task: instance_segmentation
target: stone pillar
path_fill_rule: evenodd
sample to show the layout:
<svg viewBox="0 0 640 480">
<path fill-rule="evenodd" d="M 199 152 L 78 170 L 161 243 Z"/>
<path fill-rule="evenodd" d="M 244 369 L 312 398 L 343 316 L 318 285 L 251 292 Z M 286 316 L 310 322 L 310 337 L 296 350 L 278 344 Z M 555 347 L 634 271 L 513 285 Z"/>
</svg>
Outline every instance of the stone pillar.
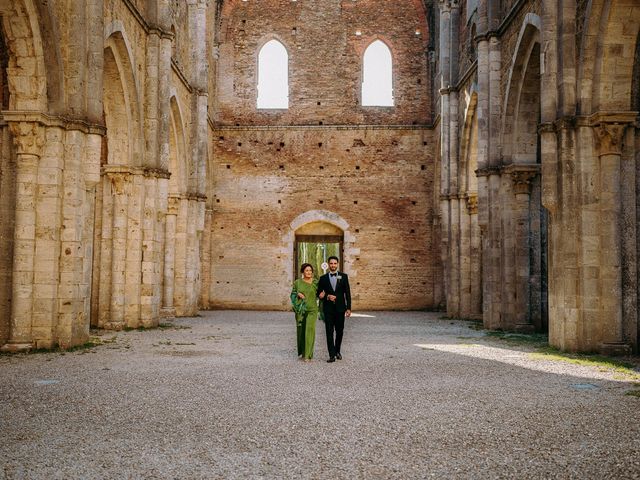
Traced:
<svg viewBox="0 0 640 480">
<path fill-rule="evenodd" d="M 213 225 L 213 211 L 209 206 L 205 206 L 205 217 L 202 244 L 200 253 L 201 273 L 201 290 L 199 304 L 200 308 L 206 309 L 209 308 L 211 291 L 211 253 L 212 241 L 211 243 L 212 234 L 211 230 Z"/>
<path fill-rule="evenodd" d="M 470 242 L 470 264 L 469 268 L 470 296 L 470 318 L 482 319 L 482 309 L 483 305 L 482 292 L 482 272 L 481 243 L 482 241 L 480 229 L 478 223 L 478 198 L 477 194 L 468 194 L 466 198 L 466 205 L 468 214 L 470 218 L 469 224 Z"/>
<path fill-rule="evenodd" d="M 27 350 L 33 348 L 32 326 L 36 232 L 36 206 L 38 165 L 44 143 L 45 127 L 36 122 L 10 122 L 9 127 L 16 150 L 16 201 L 12 297 L 12 304 L 9 341 L 2 347 L 2 351 L 16 351 Z"/>
<path fill-rule="evenodd" d="M 594 135 L 596 143 L 596 153 L 600 161 L 599 170 L 601 191 L 600 196 L 601 207 L 600 212 L 600 251 L 601 287 L 602 338 L 601 351 L 606 354 L 631 354 L 631 346 L 625 342 L 622 313 L 623 298 L 622 293 L 622 243 L 621 226 L 622 214 L 621 175 L 621 160 L 623 140 L 628 124 L 603 121 L 594 125 Z"/>
<path fill-rule="evenodd" d="M 111 283 L 109 317 L 104 326 L 106 328 L 119 330 L 127 326 L 125 312 L 126 294 L 127 234 L 129 225 L 127 221 L 128 211 L 129 190 L 131 189 L 131 181 L 130 176 L 127 172 L 110 171 L 104 173 L 110 190 L 107 195 L 112 198 L 113 209 L 111 218 L 107 218 L 111 222 L 111 230 L 112 234 L 110 247 L 106 247 L 111 251 L 110 279 Z"/>
<path fill-rule="evenodd" d="M 163 298 L 161 314 L 164 317 L 172 317 L 176 315 L 176 311 L 174 305 L 174 290 L 175 266 L 176 232 L 179 197 L 173 195 L 169 197 L 166 219 L 165 234 L 166 232 L 165 243 L 164 272 L 163 293 Z"/>
<path fill-rule="evenodd" d="M 513 180 L 513 190 L 516 201 L 514 210 L 515 218 L 515 246 L 514 257 L 515 271 L 514 286 L 515 292 L 514 329 L 519 332 L 532 333 L 535 329 L 531 314 L 532 309 L 531 300 L 531 248 L 532 234 L 530 222 L 531 190 L 533 181 L 538 174 L 538 167 L 534 165 L 527 166 L 518 165 L 509 170 Z"/>
</svg>

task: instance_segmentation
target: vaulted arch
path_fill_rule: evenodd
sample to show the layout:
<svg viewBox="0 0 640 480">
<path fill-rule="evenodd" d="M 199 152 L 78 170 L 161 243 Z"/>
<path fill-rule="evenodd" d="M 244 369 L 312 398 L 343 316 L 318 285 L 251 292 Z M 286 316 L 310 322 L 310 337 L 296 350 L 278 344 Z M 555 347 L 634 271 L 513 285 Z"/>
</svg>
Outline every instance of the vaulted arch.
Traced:
<svg viewBox="0 0 640 480">
<path fill-rule="evenodd" d="M 538 139 L 537 126 L 540 121 L 541 107 L 540 48 L 540 19 L 536 15 L 528 14 L 522 26 L 517 45 L 509 72 L 506 94 L 505 109 L 503 117 L 502 132 L 503 159 L 506 164 L 517 163 L 537 163 Z"/>
<path fill-rule="evenodd" d="M 141 117 L 142 119 L 140 96 L 132 60 L 131 50 L 124 31 L 116 30 L 106 39 L 104 55 L 104 103 L 105 121 L 107 129 L 108 149 L 107 163 L 113 165 L 123 165 L 140 166 L 142 161 L 143 139 Z"/>
<path fill-rule="evenodd" d="M 580 113 L 588 114 L 600 111 L 619 111 L 628 109 L 631 92 L 633 69 L 633 59 L 637 37 L 640 30 L 640 8 L 629 8 L 623 0 L 590 0 L 587 10 L 584 31 L 580 48 L 580 58 L 578 74 L 578 90 Z"/>
</svg>

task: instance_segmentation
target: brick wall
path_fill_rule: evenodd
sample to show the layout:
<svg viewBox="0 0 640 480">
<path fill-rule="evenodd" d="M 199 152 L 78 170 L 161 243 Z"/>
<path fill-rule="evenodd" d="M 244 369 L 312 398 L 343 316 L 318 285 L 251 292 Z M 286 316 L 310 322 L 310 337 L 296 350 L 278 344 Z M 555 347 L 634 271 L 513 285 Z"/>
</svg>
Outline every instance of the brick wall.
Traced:
<svg viewBox="0 0 640 480">
<path fill-rule="evenodd" d="M 433 243 L 434 187 L 433 131 L 425 128 L 402 128 L 316 127 L 304 129 L 285 127 L 260 129 L 239 127 L 214 131 L 213 147 L 215 192 L 212 233 L 212 306 L 232 308 L 287 308 L 287 296 L 293 276 L 293 254 L 291 222 L 300 215 L 311 210 L 324 210 L 337 214 L 349 224 L 348 235 L 354 240 L 345 254 L 345 271 L 352 276 L 355 308 L 433 308 L 433 284 L 436 273 L 437 246 Z"/>
<path fill-rule="evenodd" d="M 287 0 L 244 1 L 228 1 L 223 14 L 215 109 L 215 121 L 226 125 L 245 124 L 344 124 L 425 124 L 431 119 L 426 47 L 428 36 L 426 16 L 420 2 L 412 0 L 393 2 L 385 0 L 309 0 L 298 2 Z M 256 111 L 257 59 L 259 49 L 268 39 L 276 38 L 287 48 L 289 56 L 290 106 L 288 111 Z M 395 109 L 359 107 L 362 56 L 367 46 L 377 38 L 386 42 L 393 54 Z"/>
<path fill-rule="evenodd" d="M 351 275 L 355 309 L 424 308 L 436 306 L 433 287 L 437 277 L 438 257 L 434 240 L 434 131 L 426 125 L 432 117 L 427 53 L 428 35 L 424 6 L 418 1 L 389 2 L 384 0 L 324 0 L 297 2 L 278 0 L 228 2 L 223 12 L 214 111 L 216 126 L 212 134 L 213 218 L 211 240 L 211 281 L 210 306 L 218 308 L 267 308 L 288 309 L 288 294 L 293 276 L 293 221 L 304 213 L 318 209 L 340 217 L 348 226 L 345 232 L 345 271 Z M 256 111 L 256 76 L 258 48 L 273 37 L 282 42 L 289 51 L 289 110 L 277 111 Z M 362 56 L 366 47 L 375 39 L 384 40 L 393 52 L 395 108 L 359 107 Z"/>
</svg>

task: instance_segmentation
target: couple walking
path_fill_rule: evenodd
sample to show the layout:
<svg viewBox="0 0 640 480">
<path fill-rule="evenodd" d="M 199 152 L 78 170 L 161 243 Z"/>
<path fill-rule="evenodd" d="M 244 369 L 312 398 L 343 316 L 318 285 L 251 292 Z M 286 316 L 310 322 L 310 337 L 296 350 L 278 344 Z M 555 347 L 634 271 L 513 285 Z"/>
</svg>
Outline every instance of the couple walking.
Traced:
<svg viewBox="0 0 640 480">
<path fill-rule="evenodd" d="M 312 264 L 304 263 L 301 268 L 302 278 L 294 281 L 291 299 L 296 316 L 298 356 L 309 362 L 313 357 L 315 338 L 315 325 L 319 310 L 317 298 L 319 299 L 324 319 L 329 358 L 327 362 L 331 363 L 342 359 L 341 350 L 345 318 L 351 316 L 351 294 L 347 275 L 338 271 L 339 258 L 332 256 L 328 258 L 329 272 L 316 280 L 314 276 L 314 270 Z"/>
</svg>

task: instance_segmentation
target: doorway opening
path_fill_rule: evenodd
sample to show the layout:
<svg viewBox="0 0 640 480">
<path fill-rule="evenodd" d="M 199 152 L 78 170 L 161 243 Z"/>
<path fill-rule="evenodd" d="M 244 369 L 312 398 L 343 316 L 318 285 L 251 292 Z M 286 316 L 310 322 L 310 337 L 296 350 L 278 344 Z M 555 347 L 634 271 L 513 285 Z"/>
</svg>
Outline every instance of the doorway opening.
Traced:
<svg viewBox="0 0 640 480">
<path fill-rule="evenodd" d="M 294 278 L 300 277 L 300 268 L 303 263 L 310 263 L 314 268 L 314 274 L 317 278 L 328 271 L 328 257 L 333 256 L 339 257 L 340 262 L 339 269 L 342 270 L 343 266 L 343 257 L 344 233 L 336 226 L 323 222 L 313 222 L 300 228 L 295 234 L 294 251 Z"/>
</svg>

